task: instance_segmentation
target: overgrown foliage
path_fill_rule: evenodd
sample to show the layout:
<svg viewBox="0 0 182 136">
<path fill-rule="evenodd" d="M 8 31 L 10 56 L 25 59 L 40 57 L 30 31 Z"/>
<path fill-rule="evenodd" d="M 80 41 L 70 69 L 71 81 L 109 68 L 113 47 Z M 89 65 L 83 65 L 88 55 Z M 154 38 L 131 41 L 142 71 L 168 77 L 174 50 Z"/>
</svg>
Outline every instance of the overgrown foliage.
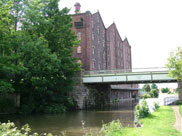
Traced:
<svg viewBox="0 0 182 136">
<path fill-rule="evenodd" d="M 154 105 L 153 109 L 154 111 L 158 109 L 160 107 L 158 102 L 155 102 Z"/>
<path fill-rule="evenodd" d="M 139 119 L 147 117 L 149 114 L 149 108 L 145 99 L 144 98 L 141 102 L 141 104 L 136 105 L 136 109 L 135 114 L 137 119 Z"/>
<path fill-rule="evenodd" d="M 150 92 L 151 88 L 149 84 L 145 84 L 142 89 L 144 92 Z"/>
<path fill-rule="evenodd" d="M 74 82 L 72 78 L 80 68 L 79 64 L 76 63 L 76 59 L 72 57 L 73 47 L 78 44 L 75 34 L 72 31 L 71 16 L 67 14 L 70 11 L 66 8 L 59 10 L 58 5 L 59 0 L 0 0 L 0 93 L 6 93 L 15 92 L 21 94 L 21 106 L 20 111 L 21 113 L 44 112 L 62 112 L 73 106 L 72 98 L 69 97 L 69 93 L 73 88 Z"/>
<path fill-rule="evenodd" d="M 120 136 L 122 134 L 122 130 L 123 128 L 121 123 L 119 119 L 118 120 L 114 120 L 111 122 L 107 124 L 103 124 L 101 130 L 97 133 L 99 134 L 95 134 L 93 131 L 87 132 L 85 132 L 84 136 L 96 136 L 94 135 L 99 136 Z"/>
<path fill-rule="evenodd" d="M 170 89 L 168 88 L 162 88 L 161 91 L 162 93 L 166 93 L 170 92 Z"/>
<path fill-rule="evenodd" d="M 35 132 L 36 133 L 31 133 L 31 129 L 28 124 L 25 125 L 19 129 L 17 128 L 13 122 L 10 122 L 6 123 L 0 123 L 0 135 L 3 136 L 54 136 L 50 133 L 39 134 Z M 60 135 L 62 136 L 65 134 Z"/>
<path fill-rule="evenodd" d="M 169 74 L 170 76 L 175 78 L 179 81 L 182 81 L 182 49 L 181 47 L 177 47 L 179 48 L 175 51 L 170 53 L 170 57 L 168 59 L 168 64 L 165 66 L 167 66 L 169 70 Z"/>
<path fill-rule="evenodd" d="M 178 47 L 177 50 L 170 53 L 170 57 L 168 59 L 168 64 L 166 66 L 168 67 L 169 71 L 169 76 L 170 76 L 177 79 L 178 82 L 180 82 L 180 85 L 178 89 L 179 98 L 180 99 L 178 100 L 182 102 L 182 48 L 180 47 Z"/>
<path fill-rule="evenodd" d="M 143 92 L 145 92 L 143 96 L 144 100 L 146 98 L 157 98 L 159 94 L 158 92 L 158 88 L 156 84 L 154 83 L 150 86 L 149 84 L 145 84 L 142 89 Z"/>
</svg>

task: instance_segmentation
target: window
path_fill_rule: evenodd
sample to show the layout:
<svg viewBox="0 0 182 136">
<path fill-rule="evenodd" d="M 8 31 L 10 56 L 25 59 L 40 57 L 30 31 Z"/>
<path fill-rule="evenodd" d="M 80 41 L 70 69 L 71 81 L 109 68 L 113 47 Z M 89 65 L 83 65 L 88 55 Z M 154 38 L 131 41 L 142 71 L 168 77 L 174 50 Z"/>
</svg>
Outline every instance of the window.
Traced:
<svg viewBox="0 0 182 136">
<path fill-rule="evenodd" d="M 92 50 L 92 54 L 95 54 L 95 46 L 93 44 Z"/>
<path fill-rule="evenodd" d="M 101 63 L 99 63 L 99 70 L 101 70 Z"/>
<path fill-rule="evenodd" d="M 110 57 L 108 56 L 107 61 L 108 65 L 110 62 Z"/>
<path fill-rule="evenodd" d="M 98 44 L 100 44 L 100 40 L 98 36 Z"/>
<path fill-rule="evenodd" d="M 99 23 L 100 22 L 99 17 L 99 15 L 97 15 L 97 22 Z"/>
<path fill-rule="evenodd" d="M 103 47 L 105 47 L 105 40 L 103 38 Z"/>
<path fill-rule="evenodd" d="M 103 31 L 103 39 L 105 36 L 105 31 Z"/>
<path fill-rule="evenodd" d="M 77 35 L 77 39 L 80 40 L 81 40 L 81 32 L 78 32 Z"/>
<path fill-rule="evenodd" d="M 81 46 L 78 46 L 77 48 L 77 52 L 78 54 L 82 53 L 82 51 Z"/>
<path fill-rule="evenodd" d="M 103 62 L 105 59 L 105 52 L 104 50 L 103 57 Z"/>
<path fill-rule="evenodd" d="M 94 40 L 94 32 L 92 30 L 92 40 Z"/>
<path fill-rule="evenodd" d="M 93 30 L 94 27 L 94 21 L 92 19 L 91 24 Z"/>
<path fill-rule="evenodd" d="M 103 69 L 107 68 L 106 67 L 106 60 L 103 64 Z"/>
<path fill-rule="evenodd" d="M 117 46 L 119 49 L 119 43 L 118 41 Z"/>
<path fill-rule="evenodd" d="M 93 59 L 92 63 L 92 67 L 94 70 L 95 66 L 95 61 Z"/>
<path fill-rule="evenodd" d="M 100 32 L 100 30 L 98 25 L 97 29 L 98 35 Z"/>
</svg>

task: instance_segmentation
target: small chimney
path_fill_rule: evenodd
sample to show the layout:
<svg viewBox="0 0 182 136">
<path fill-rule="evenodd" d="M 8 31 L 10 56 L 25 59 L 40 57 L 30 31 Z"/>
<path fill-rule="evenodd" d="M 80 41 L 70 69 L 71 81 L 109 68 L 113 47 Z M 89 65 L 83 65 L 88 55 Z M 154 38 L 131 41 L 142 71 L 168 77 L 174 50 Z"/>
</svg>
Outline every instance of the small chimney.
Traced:
<svg viewBox="0 0 182 136">
<path fill-rule="evenodd" d="M 80 13 L 80 8 L 81 6 L 79 2 L 76 2 L 74 6 L 75 8 L 75 12 L 76 14 Z"/>
</svg>

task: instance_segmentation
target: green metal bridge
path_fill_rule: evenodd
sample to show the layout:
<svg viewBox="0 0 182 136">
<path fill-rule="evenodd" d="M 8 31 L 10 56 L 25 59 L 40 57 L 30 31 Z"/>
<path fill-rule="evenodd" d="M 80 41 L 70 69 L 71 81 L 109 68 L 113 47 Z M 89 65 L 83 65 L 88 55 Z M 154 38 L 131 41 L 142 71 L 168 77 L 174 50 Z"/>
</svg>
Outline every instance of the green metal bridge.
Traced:
<svg viewBox="0 0 182 136">
<path fill-rule="evenodd" d="M 155 67 L 157 68 L 144 68 L 130 69 L 114 70 L 110 70 L 92 71 L 86 71 L 82 77 L 82 80 L 84 84 L 98 84 L 103 83 L 122 84 L 126 84 L 151 83 L 167 83 L 171 82 L 176 83 L 177 81 L 177 80 L 168 76 L 168 72 L 167 68 L 159 68 Z"/>
</svg>

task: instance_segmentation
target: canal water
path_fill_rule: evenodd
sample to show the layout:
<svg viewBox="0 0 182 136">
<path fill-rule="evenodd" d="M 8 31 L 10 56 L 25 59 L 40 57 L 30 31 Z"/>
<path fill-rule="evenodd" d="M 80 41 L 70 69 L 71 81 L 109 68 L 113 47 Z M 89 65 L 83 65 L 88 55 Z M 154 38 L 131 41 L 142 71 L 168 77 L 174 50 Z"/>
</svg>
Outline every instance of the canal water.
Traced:
<svg viewBox="0 0 182 136">
<path fill-rule="evenodd" d="M 106 110 L 96 110 L 78 111 L 70 112 L 62 114 L 40 115 L 0 115 L 0 122 L 6 122 L 9 120 L 13 122 L 19 127 L 24 125 L 28 123 L 30 126 L 32 130 L 32 132 L 44 133 L 48 133 L 48 132 L 59 135 L 61 132 L 65 132 L 67 136 L 81 136 L 86 131 L 92 130 L 93 131 L 99 131 L 103 123 L 108 123 L 112 121 L 113 120 L 119 119 L 124 127 L 133 127 L 134 117 L 134 108 L 137 102 L 135 101 L 124 101 L 117 104 L 114 104 L 110 106 L 111 107 Z"/>
</svg>

